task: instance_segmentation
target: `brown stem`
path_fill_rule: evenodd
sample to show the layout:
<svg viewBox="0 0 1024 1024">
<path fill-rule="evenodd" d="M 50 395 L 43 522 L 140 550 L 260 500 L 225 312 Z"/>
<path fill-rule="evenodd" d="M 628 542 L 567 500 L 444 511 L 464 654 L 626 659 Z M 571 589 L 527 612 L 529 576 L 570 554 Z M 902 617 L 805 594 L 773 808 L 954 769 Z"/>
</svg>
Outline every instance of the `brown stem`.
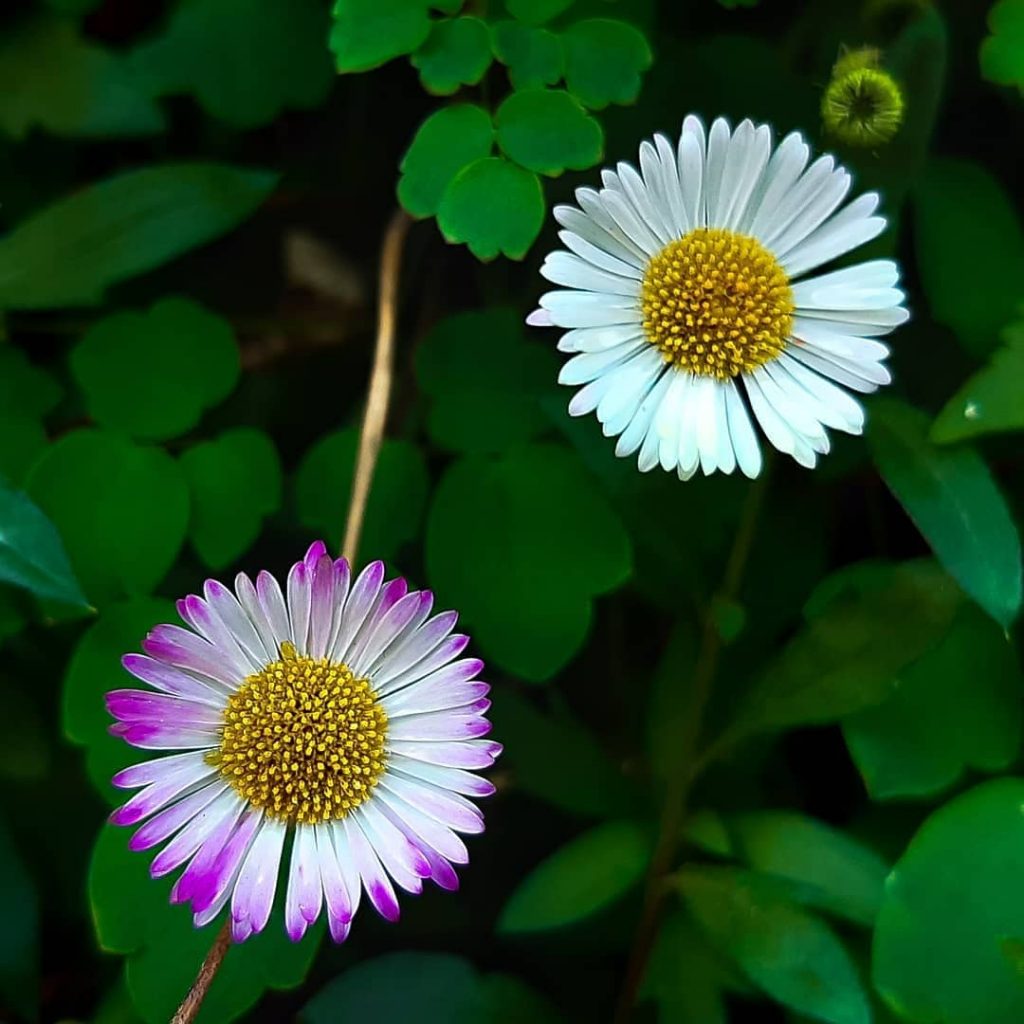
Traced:
<svg viewBox="0 0 1024 1024">
<path fill-rule="evenodd" d="M 393 214 L 385 233 L 381 250 L 377 332 L 374 354 L 350 500 L 342 552 L 351 564 L 355 562 L 373 476 L 383 439 L 392 383 L 399 275 L 403 245 L 411 220 L 400 208 Z"/>
<path fill-rule="evenodd" d="M 768 474 L 767 467 L 750 490 L 720 585 L 704 617 L 701 644 L 691 683 L 689 714 L 685 718 L 677 755 L 670 768 L 657 840 L 648 870 L 644 901 L 614 1019 L 617 1024 L 628 1024 L 654 943 L 666 892 L 666 880 L 680 842 L 693 783 L 707 762 L 697 758 L 697 748 L 721 650 L 721 637 L 713 616 L 714 604 L 733 600 L 737 595 L 754 536 Z"/>
<path fill-rule="evenodd" d="M 201 1007 L 202 1003 L 231 943 L 231 921 L 229 916 L 218 933 L 212 946 L 202 964 L 195 980 L 189 991 L 171 1020 L 171 1024 L 192 1024 Z"/>
</svg>

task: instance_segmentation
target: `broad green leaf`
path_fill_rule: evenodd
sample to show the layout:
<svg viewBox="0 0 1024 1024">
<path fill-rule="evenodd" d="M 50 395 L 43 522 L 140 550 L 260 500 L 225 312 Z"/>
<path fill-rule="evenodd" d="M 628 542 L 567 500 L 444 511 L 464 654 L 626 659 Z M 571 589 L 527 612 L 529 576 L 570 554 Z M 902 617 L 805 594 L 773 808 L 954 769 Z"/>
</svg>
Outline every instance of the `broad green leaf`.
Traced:
<svg viewBox="0 0 1024 1024">
<path fill-rule="evenodd" d="M 868 436 L 876 464 L 889 487 L 945 567 L 967 593 L 1006 628 L 1019 612 L 1022 595 L 1021 547 L 1019 537 L 1004 498 L 981 457 L 971 447 L 939 448 L 928 440 L 929 422 L 924 414 L 892 399 L 874 402 Z"/>
<path fill-rule="evenodd" d="M 574 0 L 505 0 L 505 6 L 510 14 L 518 20 L 528 25 L 539 25 L 551 20 L 571 6 Z"/>
<path fill-rule="evenodd" d="M 464 242 L 479 259 L 489 260 L 501 253 L 513 259 L 521 259 L 535 240 L 542 226 L 545 210 L 543 194 L 539 180 L 535 174 L 500 157 L 484 157 L 464 167 L 447 186 L 438 209 L 438 224 L 447 241 L 455 243 Z"/>
<path fill-rule="evenodd" d="M 631 570 L 631 554 L 628 536 L 610 505 L 572 453 L 557 445 L 537 444 L 512 449 L 501 458 L 468 456 L 450 468 L 435 491 L 427 523 L 426 558 L 428 578 L 441 600 L 459 609 L 484 653 L 512 674 L 537 682 L 551 677 L 583 646 L 590 623 L 592 599 L 626 581 Z"/>
<path fill-rule="evenodd" d="M 943 642 L 905 671 L 894 694 L 886 703 L 846 719 L 842 725 L 846 742 L 873 799 L 929 796 L 948 788 L 969 768 L 991 772 L 1002 770 L 1015 760 L 1020 747 L 1022 678 L 1013 649 L 1002 630 L 972 605 L 966 605 Z"/>
<path fill-rule="evenodd" d="M 356 563 L 377 559 L 393 559 L 402 545 L 418 536 L 428 488 L 428 478 L 423 456 L 417 447 L 406 441 L 384 440 L 377 462 Z M 302 459 L 295 477 L 295 497 L 299 521 L 307 528 L 322 535 L 333 549 L 341 545 L 359 441 L 358 429 L 348 428 L 325 436 L 315 443 Z"/>
<path fill-rule="evenodd" d="M 524 697 L 507 689 L 500 693 L 494 692 L 491 716 L 495 724 L 495 735 L 500 736 L 505 748 L 501 766 L 512 773 L 514 788 L 575 815 L 598 818 L 618 817 L 635 810 L 640 797 L 636 789 L 604 752 L 593 734 L 563 709 L 546 714 Z"/>
<path fill-rule="evenodd" d="M 859 588 L 843 573 L 843 584 L 817 607 L 808 624 L 786 647 L 747 696 L 730 731 L 737 734 L 833 721 L 888 699 L 896 689 L 898 677 L 909 665 L 936 646 L 947 633 L 961 599 L 949 578 L 930 563 L 911 562 L 879 570 L 871 588 Z"/>
<path fill-rule="evenodd" d="M 781 898 L 775 884 L 761 876 L 729 868 L 693 867 L 682 870 L 679 885 L 690 911 L 721 951 L 733 959 L 746 975 L 772 999 L 808 1017 L 833 1024 L 871 1024 L 870 1005 L 857 971 L 841 942 L 824 922 Z"/>
<path fill-rule="evenodd" d="M 430 32 L 431 23 L 428 0 L 335 0 L 333 11 L 333 25 L 329 37 L 329 46 L 335 57 L 337 71 L 342 72 L 359 72 L 369 70 L 417 49 L 426 39 Z"/>
<path fill-rule="evenodd" d="M 94 604 L 125 595 L 145 594 L 153 589 L 171 567 L 184 540 L 188 518 L 188 489 L 178 464 L 162 450 L 137 446 L 121 436 L 97 430 L 79 429 L 67 434 L 50 446 L 33 468 L 26 483 L 26 490 L 58 528 L 80 582 Z"/>
<path fill-rule="evenodd" d="M 103 608 L 95 622 L 82 634 L 68 664 L 63 685 L 62 710 L 62 729 L 68 738 L 86 748 L 86 772 L 98 791 L 112 804 L 124 802 L 125 792 L 115 790 L 110 783 L 112 776 L 124 767 L 146 759 L 151 753 L 133 748 L 107 731 L 113 721 L 106 709 L 104 695 L 111 690 L 145 686 L 134 679 L 120 664 L 124 654 L 141 651 L 141 644 L 149 630 L 159 624 L 179 621 L 174 605 L 163 598 L 137 598 L 127 602 L 111 603 Z"/>
<path fill-rule="evenodd" d="M 475 17 L 460 17 L 436 21 L 427 39 L 412 55 L 411 62 L 419 71 L 422 84 L 429 92 L 439 95 L 448 95 L 457 91 L 461 85 L 477 84 L 491 64 L 490 34 L 485 21 Z"/>
<path fill-rule="evenodd" d="M 925 821 L 890 874 L 874 937 L 873 972 L 875 987 L 902 1019 L 925 1024 L 1007 1024 L 1024 1019 L 1024 987 L 1021 983 L 1020 952 L 1024 938 L 1024 889 L 1020 884 L 1020 866 L 1024 859 L 1024 780 L 1004 779 L 979 785 L 940 808 Z"/>
<path fill-rule="evenodd" d="M 498 308 L 457 314 L 440 322 L 417 349 L 416 362 L 417 375 L 421 390 L 432 397 L 429 422 L 430 435 L 438 443 L 453 450 L 472 453 L 492 451 L 502 452 L 515 442 L 528 440 L 546 431 L 551 425 L 538 400 L 551 389 L 558 370 L 553 354 L 527 337 L 520 312 Z"/>
<path fill-rule="evenodd" d="M 534 869 L 518 886 L 506 904 L 499 919 L 498 930 L 507 934 L 542 931 L 574 924 L 591 916 L 615 902 L 637 885 L 645 873 L 650 853 L 650 840 L 644 829 L 633 821 L 615 821 L 599 825 L 563 846 Z"/>
<path fill-rule="evenodd" d="M 40 508 L 26 494 L 13 490 L 0 479 L 0 580 L 24 589 L 40 597 L 59 601 L 68 605 L 86 606 L 87 602 L 71 568 L 65 549 L 58 531 Z"/>
<path fill-rule="evenodd" d="M 1000 183 L 981 165 L 957 159 L 935 158 L 929 163 L 914 189 L 917 258 L 925 292 L 934 319 L 954 330 L 962 344 L 975 355 L 984 355 L 996 346 L 1001 329 L 1017 317 L 1022 296 L 1020 283 L 1024 278 L 1024 236 L 1014 204 Z"/>
<path fill-rule="evenodd" d="M 38 904 L 33 881 L 13 843 L 7 827 L 0 821 L 0 998 L 8 1008 L 17 1010 L 24 1019 L 38 1020 L 39 1016 L 39 917 Z"/>
<path fill-rule="evenodd" d="M 556 84 L 562 76 L 564 69 L 564 53 L 560 37 L 546 29 L 528 26 L 512 19 L 494 23 L 491 28 L 494 55 L 507 66 L 510 80 L 515 89 L 527 89 Z"/>
<path fill-rule="evenodd" d="M 142 854 L 127 850 L 129 831 L 107 824 L 100 833 L 89 865 L 88 891 L 98 942 L 104 951 L 127 955 L 126 978 L 136 1009 L 146 1024 L 166 1024 L 188 990 L 216 934 L 219 921 L 197 930 L 186 907 L 167 903 L 172 878 L 155 880 L 149 877 L 148 866 L 152 851 Z M 252 1007 L 267 989 L 290 989 L 303 982 L 318 948 L 320 929 L 315 930 L 298 943 L 288 941 L 280 914 L 273 915 L 264 932 L 231 949 L 215 977 L 196 1020 L 197 1024 L 226 1024 Z"/>
<path fill-rule="evenodd" d="M 932 425 L 930 435 L 932 440 L 940 444 L 954 442 L 980 435 L 1001 431 L 1024 429 L 1024 396 L 1021 385 L 1024 380 L 1024 324 L 1018 323 L 1002 332 L 1005 346 L 997 351 L 987 367 L 973 375 L 948 402 Z"/>
<path fill-rule="evenodd" d="M 193 94 L 209 114 L 246 129 L 270 122 L 288 107 L 310 108 L 324 100 L 333 80 L 331 61 L 324 43 L 330 22 L 322 4 L 314 0 L 261 0 L 256 5 L 246 0 L 190 0 L 177 6 L 165 29 L 154 39 L 144 43 L 133 53 L 133 65 L 154 95 Z"/>
<path fill-rule="evenodd" d="M 875 852 L 849 836 L 815 819 L 794 812 L 765 810 L 729 818 L 728 827 L 739 855 L 756 871 L 796 883 L 792 896 L 794 901 L 819 908 L 863 925 L 872 926 L 881 903 L 888 866 Z"/>
<path fill-rule="evenodd" d="M 428 952 L 404 952 L 380 956 L 346 969 L 312 998 L 299 1014 L 300 1024 L 338 1024 L 352 1020 L 376 1021 L 382 1023 L 416 1020 L 417 1024 L 521 1024 L 524 1020 L 543 1024 L 554 1024 L 559 1019 L 548 1004 L 516 978 L 499 973 L 481 974 L 466 960 L 449 954 Z"/>
<path fill-rule="evenodd" d="M 1024 92 L 1024 2 L 1020 0 L 1001 0 L 993 4 L 988 13 L 988 24 L 990 35 L 983 41 L 980 52 L 981 69 L 984 76 L 991 81 L 1001 85 L 1016 86 Z"/>
<path fill-rule="evenodd" d="M 227 232 L 253 212 L 274 188 L 276 175 L 217 164 L 163 164 L 122 173 L 79 190 L 31 216 L 0 240 L 0 308 L 34 309 L 96 303 L 110 285 L 152 269 Z"/>
<path fill-rule="evenodd" d="M 191 493 L 189 531 L 189 538 L 206 565 L 216 570 L 225 568 L 246 552 L 259 535 L 264 519 L 280 508 L 282 489 L 282 474 L 277 452 L 271 439 L 261 431 L 250 428 L 240 427 L 223 432 L 217 439 L 200 443 L 183 453 L 180 460 Z"/>
<path fill-rule="evenodd" d="M 532 89 L 512 93 L 498 108 L 495 119 L 498 143 L 510 158 L 530 170 L 556 177 L 566 169 L 585 169 L 599 161 L 603 151 L 603 134 L 600 126 L 571 95 L 561 90 Z"/>
<path fill-rule="evenodd" d="M 494 131 L 490 114 L 477 105 L 459 104 L 443 108 L 432 115 L 421 125 L 401 163 L 402 174 L 398 186 L 398 196 L 404 208 L 415 217 L 424 217 L 436 214 L 446 189 L 461 170 L 478 159 L 489 156 L 492 148 Z"/>
<path fill-rule="evenodd" d="M 62 396 L 60 387 L 50 374 L 34 364 L 19 350 L 11 346 L 0 346 L 0 410 L 7 412 L 20 412 L 35 418 L 43 417 L 56 406 Z"/>
<path fill-rule="evenodd" d="M 182 434 L 196 426 L 204 410 L 222 401 L 233 389 L 240 371 L 239 351 L 229 323 L 195 303 L 185 298 L 166 298 L 144 313 L 122 312 L 105 317 L 88 330 L 70 355 L 70 368 L 84 394 L 87 410 L 98 423 L 142 440 L 164 440 Z"/>
<path fill-rule="evenodd" d="M 599 110 L 611 103 L 625 104 L 636 101 L 642 85 L 642 75 L 653 64 L 653 55 L 645 36 L 632 25 L 616 19 L 596 18 L 578 22 L 565 31 L 562 37 L 565 53 L 565 79 L 568 90 L 586 106 Z"/>
<path fill-rule="evenodd" d="M 164 117 L 123 58 L 80 36 L 73 23 L 46 17 L 32 20 L 0 42 L 0 127 L 7 134 L 21 140 L 36 125 L 56 135 L 94 137 L 145 135 L 163 131 Z"/>
</svg>

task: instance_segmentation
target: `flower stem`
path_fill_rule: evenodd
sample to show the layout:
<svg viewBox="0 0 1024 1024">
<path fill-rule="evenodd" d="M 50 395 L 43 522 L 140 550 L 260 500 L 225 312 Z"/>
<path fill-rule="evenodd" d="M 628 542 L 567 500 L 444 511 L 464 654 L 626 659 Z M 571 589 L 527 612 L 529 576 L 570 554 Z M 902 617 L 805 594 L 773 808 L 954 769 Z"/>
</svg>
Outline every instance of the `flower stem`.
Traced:
<svg viewBox="0 0 1024 1024">
<path fill-rule="evenodd" d="M 768 476 L 768 466 L 749 491 L 720 585 L 704 616 L 701 644 L 691 681 L 688 713 L 685 717 L 675 757 L 670 767 L 657 839 L 648 870 L 644 901 L 614 1019 L 617 1024 L 625 1024 L 629 1021 L 654 943 L 667 889 L 666 881 L 681 839 L 693 784 L 707 761 L 698 757 L 697 750 L 721 650 L 721 636 L 714 617 L 714 605 L 735 599 L 738 593 L 756 529 Z"/>
<path fill-rule="evenodd" d="M 366 505 L 383 437 L 392 382 L 398 284 L 403 244 L 411 221 L 400 208 L 392 216 L 385 233 L 381 252 L 377 336 L 346 527 L 343 552 L 350 562 L 354 561 L 365 516 Z M 231 922 L 229 917 L 218 933 L 188 993 L 171 1020 L 171 1024 L 192 1024 L 231 944 Z"/>
<path fill-rule="evenodd" d="M 394 345 L 397 316 L 398 285 L 403 245 L 411 220 L 403 210 L 399 209 L 392 216 L 385 233 L 381 249 L 377 331 L 374 354 L 345 530 L 342 553 L 354 566 L 372 481 L 384 434 L 393 376 Z"/>
<path fill-rule="evenodd" d="M 210 986 L 231 944 L 231 922 L 229 917 L 218 933 L 211 948 L 207 954 L 189 991 L 171 1020 L 171 1024 L 192 1024 L 200 1008 Z"/>
</svg>

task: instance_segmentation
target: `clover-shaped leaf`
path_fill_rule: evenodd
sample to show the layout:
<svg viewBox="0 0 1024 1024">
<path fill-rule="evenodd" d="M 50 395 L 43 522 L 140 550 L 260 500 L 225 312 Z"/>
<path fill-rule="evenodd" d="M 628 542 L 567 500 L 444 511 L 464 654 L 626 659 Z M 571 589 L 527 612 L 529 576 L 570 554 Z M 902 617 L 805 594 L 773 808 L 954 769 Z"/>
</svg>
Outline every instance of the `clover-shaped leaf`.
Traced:
<svg viewBox="0 0 1024 1024">
<path fill-rule="evenodd" d="M 443 194 L 437 214 L 439 227 L 448 242 L 465 242 L 478 259 L 489 260 L 501 253 L 513 259 L 522 259 L 541 230 L 545 210 L 543 194 L 539 180 L 535 174 L 501 157 L 486 157 L 477 160 L 462 169 L 450 183 Z"/>
<path fill-rule="evenodd" d="M 211 569 L 222 569 L 242 555 L 258 537 L 264 518 L 278 510 L 281 501 L 282 475 L 277 452 L 271 439 L 261 431 L 250 428 L 236 428 L 224 432 L 217 439 L 200 443 L 184 453 L 179 459 L 191 492 L 189 538 L 202 559 Z"/>
<path fill-rule="evenodd" d="M 507 66 L 510 80 L 515 89 L 526 89 L 555 84 L 562 76 L 564 69 L 564 52 L 559 36 L 545 28 L 528 26 L 512 19 L 496 22 L 491 28 L 493 49 L 496 57 Z"/>
<path fill-rule="evenodd" d="M 575 0 L 506 0 L 505 5 L 508 11 L 513 17 L 527 25 L 539 25 L 549 21 L 568 9 Z"/>
<path fill-rule="evenodd" d="M 426 39 L 431 29 L 428 0 L 335 0 L 333 11 L 334 24 L 329 37 L 329 46 L 335 56 L 337 71 L 342 72 L 357 72 L 369 70 L 417 49 Z"/>
<path fill-rule="evenodd" d="M 235 386 L 240 367 L 239 353 L 229 324 L 188 299 L 170 298 L 159 301 L 146 313 L 123 312 L 106 317 L 89 330 L 71 354 L 71 369 L 85 395 L 88 411 L 100 423 L 141 439 L 160 440 L 180 435 L 196 425 L 204 409 L 224 399 Z"/>
<path fill-rule="evenodd" d="M 549 420 L 538 399 L 549 391 L 557 373 L 553 353 L 527 338 L 520 315 L 514 310 L 497 309 L 456 314 L 438 324 L 417 351 L 417 373 L 421 389 L 433 397 L 429 423 L 430 433 L 436 442 L 459 452 L 503 451 L 512 443 L 531 439 L 549 428 Z"/>
<path fill-rule="evenodd" d="M 490 154 L 492 148 L 494 131 L 490 115 L 478 105 L 458 104 L 443 108 L 432 115 L 421 125 L 401 163 L 401 176 L 398 187 L 398 196 L 404 208 L 415 217 L 424 217 L 436 214 L 444 193 L 458 173 L 471 163 Z"/>
<path fill-rule="evenodd" d="M 474 84 L 480 81 L 491 62 L 490 37 L 486 22 L 474 17 L 460 17 L 436 21 L 427 39 L 412 56 L 412 63 L 420 72 L 421 81 L 427 90 L 437 95 L 447 95 L 455 92 L 460 86 Z"/>
<path fill-rule="evenodd" d="M 118 434 L 84 428 L 67 434 L 48 448 L 31 471 L 26 482 L 27 492 L 57 526 L 73 567 L 88 597 L 96 604 L 124 595 L 145 594 L 153 589 L 171 567 L 185 538 L 189 506 L 188 490 L 179 465 L 162 450 L 138 446 Z"/>
<path fill-rule="evenodd" d="M 592 599 L 627 580 L 632 566 L 629 538 L 611 506 L 575 456 L 568 449 L 552 444 L 534 444 L 513 449 L 498 459 L 470 455 L 451 467 L 435 491 L 427 525 L 426 552 L 428 578 L 442 601 L 460 609 L 483 653 L 511 673 L 536 681 L 548 679 L 582 647 L 591 622 Z"/>
<path fill-rule="evenodd" d="M 1017 87 L 1024 90 L 1024 2 L 1020 0 L 1000 0 L 990 8 L 988 16 L 989 36 L 983 41 L 980 52 L 981 69 L 985 77 L 995 83 Z"/>
<path fill-rule="evenodd" d="M 627 23 L 616 19 L 596 18 L 578 22 L 565 31 L 562 38 L 565 50 L 565 79 L 568 90 L 589 108 L 600 109 L 611 103 L 631 103 L 638 97 L 642 83 L 642 75 L 652 64 L 653 56 L 646 38 L 639 30 Z"/>
<path fill-rule="evenodd" d="M 498 143 L 509 157 L 528 169 L 556 177 L 566 169 L 584 169 L 593 165 L 601 158 L 603 147 L 603 133 L 600 126 L 571 95 L 561 90 L 532 89 L 513 93 L 499 106 L 495 119 Z"/>
</svg>

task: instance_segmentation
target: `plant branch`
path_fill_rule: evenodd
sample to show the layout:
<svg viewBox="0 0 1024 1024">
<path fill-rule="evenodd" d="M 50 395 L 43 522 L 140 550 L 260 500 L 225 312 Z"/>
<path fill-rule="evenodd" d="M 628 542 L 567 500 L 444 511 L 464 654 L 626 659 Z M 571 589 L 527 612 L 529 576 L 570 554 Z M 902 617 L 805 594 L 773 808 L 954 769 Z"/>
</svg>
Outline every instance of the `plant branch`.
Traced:
<svg viewBox="0 0 1024 1024">
<path fill-rule="evenodd" d="M 392 216 L 383 239 L 380 262 L 377 335 L 344 537 L 342 553 L 354 566 L 374 473 L 383 439 L 392 384 L 397 310 L 398 286 L 403 246 L 411 220 L 404 211 L 398 208 Z"/>
<path fill-rule="evenodd" d="M 192 1024 L 199 1011 L 211 984 L 231 944 L 231 921 L 230 916 L 224 923 L 217 935 L 211 948 L 207 954 L 189 991 L 171 1020 L 171 1024 Z"/>
<path fill-rule="evenodd" d="M 721 650 L 721 636 L 714 617 L 715 604 L 734 600 L 738 593 L 755 534 L 768 476 L 768 466 L 749 491 L 720 585 L 704 615 L 701 644 L 691 682 L 689 706 L 675 759 L 670 767 L 657 839 L 648 872 L 643 906 L 614 1020 L 619 1024 L 625 1024 L 629 1021 L 654 943 L 667 888 L 665 882 L 680 843 L 693 784 L 708 761 L 697 757 L 697 750 Z"/>
</svg>

